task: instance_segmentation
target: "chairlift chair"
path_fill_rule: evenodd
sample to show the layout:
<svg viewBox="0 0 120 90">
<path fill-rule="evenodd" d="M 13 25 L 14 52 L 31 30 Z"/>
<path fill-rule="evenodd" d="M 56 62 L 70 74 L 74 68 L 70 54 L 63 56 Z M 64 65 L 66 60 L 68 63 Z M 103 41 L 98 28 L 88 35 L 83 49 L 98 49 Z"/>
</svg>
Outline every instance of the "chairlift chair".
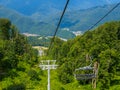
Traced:
<svg viewBox="0 0 120 90">
<path fill-rule="evenodd" d="M 90 58 L 91 64 L 88 66 L 86 66 L 75 69 L 74 76 L 76 79 L 77 80 L 86 80 L 96 78 L 96 76 L 94 72 L 92 71 L 94 71 L 94 67 L 92 67 L 92 60 L 90 56 Z M 83 73 L 82 74 L 82 72 L 83 72 Z"/>
<path fill-rule="evenodd" d="M 78 80 L 83 80 L 86 79 L 84 80 L 95 78 L 96 76 L 93 72 L 93 67 L 89 66 L 84 66 L 86 67 L 82 67 L 75 69 L 74 77 Z M 88 72 L 90 73 L 80 73 L 81 71 Z"/>
</svg>

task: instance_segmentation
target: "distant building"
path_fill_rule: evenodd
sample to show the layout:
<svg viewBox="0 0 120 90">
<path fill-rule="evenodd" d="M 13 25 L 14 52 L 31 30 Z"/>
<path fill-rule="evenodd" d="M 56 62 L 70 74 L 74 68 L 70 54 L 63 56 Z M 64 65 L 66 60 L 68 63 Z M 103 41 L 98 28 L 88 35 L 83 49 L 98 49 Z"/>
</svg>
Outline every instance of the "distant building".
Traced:
<svg viewBox="0 0 120 90">
<path fill-rule="evenodd" d="M 82 35 L 82 31 L 73 31 L 72 33 L 76 35 L 76 36 L 81 35 Z"/>
<path fill-rule="evenodd" d="M 34 46 L 32 47 L 38 50 L 38 55 L 40 56 L 44 56 L 45 54 L 45 50 L 49 49 L 48 48 L 40 46 Z"/>
<path fill-rule="evenodd" d="M 44 50 L 38 50 L 39 57 L 40 56 L 44 56 L 45 55 Z"/>
<path fill-rule="evenodd" d="M 21 33 L 24 35 L 28 37 L 33 36 L 34 37 L 39 36 L 41 35 L 35 34 L 25 33 Z"/>
</svg>

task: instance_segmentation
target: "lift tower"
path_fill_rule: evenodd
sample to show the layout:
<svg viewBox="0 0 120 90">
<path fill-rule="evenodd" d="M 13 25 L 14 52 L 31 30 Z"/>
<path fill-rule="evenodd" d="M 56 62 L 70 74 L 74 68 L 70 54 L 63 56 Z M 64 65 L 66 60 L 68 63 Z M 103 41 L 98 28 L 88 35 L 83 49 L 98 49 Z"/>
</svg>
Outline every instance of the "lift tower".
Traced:
<svg viewBox="0 0 120 90">
<path fill-rule="evenodd" d="M 47 90 L 50 90 L 50 69 L 56 69 L 58 65 L 54 64 L 56 63 L 56 60 L 42 60 L 40 63 L 39 67 L 43 70 L 47 70 L 48 72 L 48 81 Z"/>
</svg>

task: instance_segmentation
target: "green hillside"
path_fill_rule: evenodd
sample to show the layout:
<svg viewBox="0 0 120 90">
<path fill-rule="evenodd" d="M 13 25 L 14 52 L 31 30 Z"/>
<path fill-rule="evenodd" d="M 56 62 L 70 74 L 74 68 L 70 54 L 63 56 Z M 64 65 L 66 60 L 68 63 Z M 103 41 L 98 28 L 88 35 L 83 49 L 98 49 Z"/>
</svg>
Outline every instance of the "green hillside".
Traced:
<svg viewBox="0 0 120 90">
<path fill-rule="evenodd" d="M 94 30 L 85 32 L 85 34 L 84 34 L 66 42 L 61 41 L 61 40 L 56 38 L 54 45 L 50 52 L 49 57 L 53 58 L 52 59 L 56 58 L 58 61 L 59 66 L 58 73 L 58 77 L 60 81 L 61 82 L 66 85 L 75 82 L 74 79 L 74 72 L 76 68 L 87 66 L 91 64 L 91 61 L 89 60 L 86 61 L 86 55 L 91 57 L 93 62 L 92 64 L 93 66 L 94 62 L 98 62 L 100 64 L 98 74 L 97 88 L 101 90 L 119 90 L 120 88 L 120 22 L 109 22 L 111 23 L 106 23 Z M 79 84 L 84 86 L 84 84 L 87 85 L 91 85 L 91 81 L 89 80 L 83 81 L 85 80 L 81 80 L 80 82 L 79 80 Z M 82 89 L 84 90 L 88 90 L 87 86 L 86 85 L 86 89 Z M 84 70 L 82 73 L 86 73 Z M 73 90 L 77 90 L 78 86 L 76 89 Z M 72 90 L 73 89 L 69 89 L 67 90 Z M 89 88 L 89 90 L 93 90 L 91 89 Z M 71 86 L 67 87 L 70 88 L 70 87 Z M 64 89 L 66 90 L 68 89 Z"/>
<path fill-rule="evenodd" d="M 56 59 L 59 66 L 56 70 L 51 70 L 51 90 L 93 90 L 92 87 L 91 80 L 83 80 L 77 81 L 74 77 L 74 75 L 75 69 L 81 67 L 89 65 L 91 63 L 90 61 L 85 59 L 86 55 L 91 56 L 93 63 L 97 61 L 100 64 L 99 69 L 98 75 L 97 86 L 96 90 L 119 90 L 120 88 L 120 22 L 114 22 L 106 23 L 102 25 L 96 29 L 91 31 L 88 31 L 84 34 L 73 39 L 69 40 L 65 42 L 58 38 L 55 38 L 55 41 L 47 56 L 37 56 L 38 52 L 29 45 L 25 37 L 19 33 L 15 26 L 7 19 L 0 19 L 0 90 L 46 90 L 47 88 L 47 71 L 43 71 L 38 67 L 41 60 L 52 59 Z M 83 71 L 82 73 L 89 73 L 84 71 Z"/>
</svg>

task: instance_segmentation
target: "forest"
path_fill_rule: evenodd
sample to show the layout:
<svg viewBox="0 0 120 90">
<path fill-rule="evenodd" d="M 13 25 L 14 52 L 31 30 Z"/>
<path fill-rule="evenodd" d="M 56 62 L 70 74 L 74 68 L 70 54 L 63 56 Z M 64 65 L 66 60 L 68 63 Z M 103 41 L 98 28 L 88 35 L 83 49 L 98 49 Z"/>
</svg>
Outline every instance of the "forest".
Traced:
<svg viewBox="0 0 120 90">
<path fill-rule="evenodd" d="M 55 37 L 54 44 L 53 42 L 52 46 L 47 53 L 47 56 L 38 56 L 38 52 L 37 50 L 32 48 L 32 47 L 28 42 L 27 38 L 19 33 L 19 32 L 16 26 L 12 24 L 13 23 L 9 20 L 4 18 L 0 18 L 0 90 L 46 90 L 47 88 L 47 72 L 43 71 L 39 68 L 39 64 L 41 60 L 57 60 L 58 68 L 55 70 L 51 70 L 51 90 L 92 90 L 91 79 L 89 80 L 76 80 L 74 77 L 74 73 L 75 69 L 81 67 L 88 66 L 91 62 L 90 60 L 86 60 L 86 56 L 90 56 L 92 58 L 92 63 L 99 62 L 99 69 L 97 82 L 97 86 L 96 90 L 119 90 L 120 88 L 120 21 L 108 22 L 92 30 L 87 31 L 82 35 L 76 37 L 67 41 L 63 41 L 57 37 Z M 83 73 L 85 73 L 84 70 Z"/>
</svg>

